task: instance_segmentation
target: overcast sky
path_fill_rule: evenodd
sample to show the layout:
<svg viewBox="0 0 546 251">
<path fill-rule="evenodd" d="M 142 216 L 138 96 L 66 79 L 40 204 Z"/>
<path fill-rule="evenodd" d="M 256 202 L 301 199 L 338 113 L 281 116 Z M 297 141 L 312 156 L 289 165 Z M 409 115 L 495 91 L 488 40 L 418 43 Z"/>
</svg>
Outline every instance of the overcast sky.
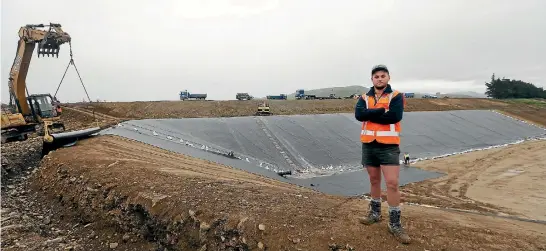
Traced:
<svg viewBox="0 0 546 251">
<path fill-rule="evenodd" d="M 7 80 L 15 56 L 19 27 L 28 24 L 55 22 L 60 24 L 72 37 L 74 58 L 91 98 L 112 101 L 151 100 L 177 100 L 179 91 L 186 89 L 194 93 L 208 93 L 210 99 L 234 99 L 236 92 L 248 92 L 255 96 L 293 92 L 299 88 L 310 89 L 336 86 L 359 85 L 370 86 L 370 70 L 373 65 L 381 63 L 390 67 L 393 86 L 403 91 L 451 92 L 456 91 L 485 91 L 484 84 L 494 71 L 500 77 L 517 78 L 546 88 L 546 0 L 540 0 L 376 0 L 372 1 L 362 0 L 196 0 L 192 1 L 172 0 L 150 1 L 138 0 L 96 0 L 92 1 L 70 0 L 1 0 L 1 62 L 2 102 L 9 101 Z M 59 58 L 40 58 L 34 53 L 27 79 L 28 90 L 33 93 L 55 92 L 69 59 L 69 48 L 67 43 L 61 47 Z M 57 95 L 62 102 L 81 100 L 86 96 L 75 72 L 71 67 Z"/>
</svg>

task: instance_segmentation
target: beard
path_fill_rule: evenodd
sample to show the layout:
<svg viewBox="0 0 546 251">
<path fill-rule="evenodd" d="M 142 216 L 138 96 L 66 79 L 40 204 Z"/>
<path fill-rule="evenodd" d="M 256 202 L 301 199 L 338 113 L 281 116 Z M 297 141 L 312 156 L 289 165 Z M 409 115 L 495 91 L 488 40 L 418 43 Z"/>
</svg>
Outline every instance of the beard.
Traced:
<svg viewBox="0 0 546 251">
<path fill-rule="evenodd" d="M 388 86 L 386 85 L 379 87 L 378 86 L 374 86 L 374 88 L 378 90 L 382 90 L 386 88 Z"/>
</svg>

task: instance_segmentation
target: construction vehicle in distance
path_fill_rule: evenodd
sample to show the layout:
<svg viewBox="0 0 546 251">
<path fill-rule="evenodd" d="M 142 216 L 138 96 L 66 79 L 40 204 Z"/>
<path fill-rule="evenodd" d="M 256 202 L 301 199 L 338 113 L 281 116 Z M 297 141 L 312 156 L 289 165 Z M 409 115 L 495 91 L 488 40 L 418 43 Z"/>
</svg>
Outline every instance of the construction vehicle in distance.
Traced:
<svg viewBox="0 0 546 251">
<path fill-rule="evenodd" d="M 352 94 L 349 96 L 344 97 L 343 99 L 357 99 L 361 96 L 359 95 L 361 94 L 355 93 L 353 94 Z"/>
<path fill-rule="evenodd" d="M 237 93 L 236 95 L 236 99 L 239 100 L 252 100 L 253 98 L 253 96 L 252 96 L 247 93 Z"/>
<path fill-rule="evenodd" d="M 421 97 L 423 98 L 430 98 L 435 99 L 439 97 L 435 95 L 426 94 Z"/>
<path fill-rule="evenodd" d="M 316 98 L 316 95 L 310 94 L 305 94 L 305 91 L 302 89 L 297 89 L 295 95 L 296 100 L 312 100 Z"/>
<path fill-rule="evenodd" d="M 192 94 L 190 93 L 186 90 L 179 92 L 180 101 L 181 100 L 204 100 L 207 98 L 207 94 Z"/>
<path fill-rule="evenodd" d="M 316 96 L 315 98 L 320 100 L 331 99 L 342 99 L 341 97 L 337 97 L 334 93 L 330 93 L 332 94 L 329 94 L 329 96 Z"/>
<path fill-rule="evenodd" d="M 415 96 L 415 94 L 413 93 L 404 93 L 404 96 L 407 98 L 414 98 Z"/>
<path fill-rule="evenodd" d="M 58 57 L 60 45 L 71 42 L 71 38 L 68 33 L 63 31 L 60 24 L 51 23 L 48 25 L 41 24 L 24 26 L 19 29 L 19 38 L 16 56 L 11 69 L 8 82 L 10 97 L 8 108 L 2 110 L 1 118 L 2 142 L 6 142 L 13 139 L 22 140 L 26 140 L 30 133 L 38 132 L 38 135 L 43 136 L 43 154 L 67 144 L 72 144 L 79 139 L 87 137 L 99 131 L 100 127 L 95 127 L 83 130 L 68 132 L 64 132 L 65 128 L 64 124 L 60 119 L 57 100 L 49 94 L 39 94 L 29 95 L 26 80 L 33 52 L 38 43 L 37 53 L 38 57 L 46 55 Z M 38 28 L 48 28 L 46 31 Z"/>
<path fill-rule="evenodd" d="M 263 102 L 259 104 L 257 108 L 256 116 L 268 116 L 272 115 L 270 109 L 269 104 L 267 102 Z"/>
<path fill-rule="evenodd" d="M 269 95 L 265 97 L 269 100 L 285 100 L 287 99 L 287 95 L 285 94 L 281 94 L 279 95 Z"/>
</svg>

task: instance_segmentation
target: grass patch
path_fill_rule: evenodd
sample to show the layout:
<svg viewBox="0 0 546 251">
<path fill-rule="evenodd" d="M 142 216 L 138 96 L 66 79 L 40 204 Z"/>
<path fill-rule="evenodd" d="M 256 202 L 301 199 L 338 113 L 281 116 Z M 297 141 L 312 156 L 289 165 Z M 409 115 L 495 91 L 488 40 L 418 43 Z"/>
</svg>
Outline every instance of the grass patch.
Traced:
<svg viewBox="0 0 546 251">
<path fill-rule="evenodd" d="M 546 107 L 546 99 L 539 99 L 541 98 L 531 99 L 520 98 L 518 99 L 506 99 L 505 101 L 513 103 L 516 103 L 530 105 L 541 107 Z"/>
</svg>

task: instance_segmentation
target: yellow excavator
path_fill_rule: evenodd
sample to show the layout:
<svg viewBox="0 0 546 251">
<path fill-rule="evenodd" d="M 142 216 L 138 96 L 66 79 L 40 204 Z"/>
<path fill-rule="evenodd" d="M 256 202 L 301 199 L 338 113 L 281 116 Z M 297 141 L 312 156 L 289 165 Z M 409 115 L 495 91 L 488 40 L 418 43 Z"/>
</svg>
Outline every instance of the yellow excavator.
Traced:
<svg viewBox="0 0 546 251">
<path fill-rule="evenodd" d="M 28 134 L 36 132 L 43 137 L 43 153 L 46 154 L 50 151 L 68 144 L 72 144 L 79 139 L 87 137 L 101 130 L 99 127 L 95 127 L 77 131 L 65 132 L 65 128 L 64 124 L 60 119 L 60 105 L 55 97 L 53 97 L 49 94 L 35 94 L 29 95 L 26 83 L 26 78 L 34 49 L 38 45 L 37 53 L 38 57 L 46 55 L 58 57 L 61 44 L 71 43 L 71 36 L 63 30 L 60 24 L 49 23 L 49 25 L 39 24 L 22 26 L 19 31 L 19 38 L 16 56 L 11 69 L 8 82 L 10 95 L 10 102 L 7 108 L 2 108 L 1 120 L 2 138 L 2 143 L 15 139 L 18 140 L 27 140 Z"/>
</svg>

